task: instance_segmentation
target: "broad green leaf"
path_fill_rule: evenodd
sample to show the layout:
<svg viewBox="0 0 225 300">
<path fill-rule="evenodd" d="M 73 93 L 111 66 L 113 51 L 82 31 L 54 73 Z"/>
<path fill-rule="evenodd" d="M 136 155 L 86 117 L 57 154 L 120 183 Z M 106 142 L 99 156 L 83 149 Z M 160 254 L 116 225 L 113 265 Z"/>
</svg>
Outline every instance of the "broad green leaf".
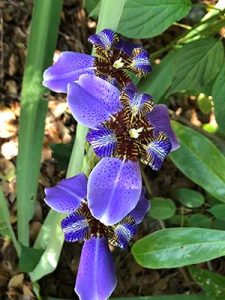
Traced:
<svg viewBox="0 0 225 300">
<path fill-rule="evenodd" d="M 66 169 L 68 165 L 71 152 L 72 152 L 73 144 L 72 142 L 68 144 L 53 144 L 52 143 L 51 148 L 53 151 L 53 156 L 57 162 L 60 168 L 62 169 Z"/>
<path fill-rule="evenodd" d="M 224 52 L 223 45 L 221 41 L 213 38 L 209 38 L 205 39 L 202 39 L 185 44 L 178 52 L 177 50 L 177 55 L 175 59 L 176 63 L 175 75 L 171 86 L 168 92 L 168 95 L 174 92 L 178 92 L 186 90 L 190 91 L 194 90 L 198 92 L 202 92 L 204 87 L 206 87 L 211 81 L 215 79 L 217 75 L 220 70 L 224 60 Z"/>
<path fill-rule="evenodd" d="M 189 270 L 193 278 L 201 287 L 209 298 L 215 300 L 224 300 L 225 298 L 225 277 L 217 274 L 208 270 L 202 269 L 195 267 L 189 267 Z"/>
<path fill-rule="evenodd" d="M 173 75 L 174 77 L 175 66 L 174 59 L 176 51 L 171 51 L 170 53 L 163 58 L 159 65 L 153 65 L 153 71 L 147 75 L 144 79 L 142 79 L 138 85 L 139 89 L 143 92 L 152 95 L 155 102 L 158 103 L 162 98 L 165 94 L 172 83 Z M 161 102 L 165 102 L 164 98 Z"/>
<path fill-rule="evenodd" d="M 181 19 L 187 15 L 191 7 L 191 0 L 130 0 L 126 1 L 123 13 L 121 19 L 119 23 L 118 32 L 122 34 L 127 37 L 134 38 L 149 38 L 157 35 L 161 33 L 165 30 L 175 22 Z"/>
<path fill-rule="evenodd" d="M 33 215 L 35 207 L 35 201 L 37 190 L 44 133 L 45 119 L 48 104 L 43 95 L 48 91 L 42 86 L 43 72 L 48 66 L 52 64 L 53 54 L 56 44 L 59 23 L 62 4 L 63 0 L 35 0 L 33 9 L 30 34 L 21 94 L 21 111 L 19 127 L 19 145 L 17 163 L 17 184 L 16 189 L 17 193 L 18 231 L 18 237 L 21 243 L 28 246 L 29 242 L 29 222 Z"/>
<path fill-rule="evenodd" d="M 217 230 L 200 228 L 172 228 L 160 230 L 141 239 L 134 244 L 132 248 L 132 253 L 135 259 L 141 266 L 154 269 L 163 268 L 174 268 L 203 262 L 217 258 L 225 255 L 225 231 L 221 231 Z"/>
<path fill-rule="evenodd" d="M 204 202 L 204 198 L 201 193 L 198 192 L 187 188 L 180 188 L 176 190 L 175 189 L 174 194 L 179 202 L 185 206 L 189 208 L 196 208 L 202 206 Z"/>
<path fill-rule="evenodd" d="M 20 254 L 20 247 L 18 242 L 16 238 L 10 222 L 10 215 L 6 200 L 0 187 L 0 235 L 8 236 L 12 241 L 16 250 L 18 255 Z"/>
<path fill-rule="evenodd" d="M 19 270 L 23 272 L 29 272 L 33 270 L 38 263 L 43 253 L 43 250 L 41 249 L 36 249 L 29 247 L 28 247 L 21 245 L 21 252 L 19 262 Z"/>
<path fill-rule="evenodd" d="M 176 210 L 176 207 L 174 203 L 171 199 L 167 198 L 157 197 L 155 197 L 151 199 L 151 208 L 148 215 L 155 219 L 162 220 L 167 219 L 173 216 Z"/>
<path fill-rule="evenodd" d="M 216 205 L 210 208 L 209 210 L 215 218 L 219 219 L 220 220 L 225 221 L 225 204 L 219 204 L 217 205 Z"/>
<path fill-rule="evenodd" d="M 189 178 L 194 182 L 203 188 L 216 198 L 221 201 L 225 202 L 225 157 L 211 141 L 198 132 L 185 126 L 173 121 L 173 128 L 177 136 L 181 146 L 178 150 L 170 154 L 170 157 L 176 166 Z"/>
<path fill-rule="evenodd" d="M 131 297 L 115 298 L 111 298 L 111 300 L 211 300 L 206 295 L 200 294 L 193 294 L 191 295 L 171 295 L 155 296 L 137 297 Z M 49 300 L 51 299 L 49 297 L 47 300 Z M 54 299 L 52 297 L 51 300 L 52 300 Z M 57 300 L 55 297 L 54 300 Z"/>
<path fill-rule="evenodd" d="M 225 104 L 224 106 L 225 100 L 225 64 L 224 64 L 218 76 L 215 81 L 214 85 L 213 86 L 212 93 L 215 111 L 216 119 L 219 126 L 219 129 L 224 132 L 225 130 Z"/>
<path fill-rule="evenodd" d="M 89 13 L 98 5 L 100 1 L 98 0 L 84 0 L 84 6 L 87 10 L 88 14 Z"/>
<path fill-rule="evenodd" d="M 197 213 L 195 214 L 194 214 L 190 217 L 188 221 L 189 225 L 189 227 L 193 227 L 206 228 L 210 228 L 212 224 L 212 219 L 202 214 L 198 213 Z"/>
</svg>

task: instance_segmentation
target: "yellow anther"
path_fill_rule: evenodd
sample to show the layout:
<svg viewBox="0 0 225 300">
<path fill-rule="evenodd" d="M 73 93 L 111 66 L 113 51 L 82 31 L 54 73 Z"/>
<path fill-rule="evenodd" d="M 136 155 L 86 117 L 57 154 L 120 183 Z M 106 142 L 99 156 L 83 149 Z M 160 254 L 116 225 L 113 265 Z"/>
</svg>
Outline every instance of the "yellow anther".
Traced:
<svg viewBox="0 0 225 300">
<path fill-rule="evenodd" d="M 122 58 L 120 58 L 114 62 L 113 66 L 115 69 L 119 69 L 123 67 L 124 65 L 123 61 L 122 63 Z"/>
<path fill-rule="evenodd" d="M 138 138 L 140 134 L 143 130 L 145 128 L 142 127 L 137 129 L 134 128 L 130 129 L 129 132 L 130 137 L 136 139 Z"/>
</svg>

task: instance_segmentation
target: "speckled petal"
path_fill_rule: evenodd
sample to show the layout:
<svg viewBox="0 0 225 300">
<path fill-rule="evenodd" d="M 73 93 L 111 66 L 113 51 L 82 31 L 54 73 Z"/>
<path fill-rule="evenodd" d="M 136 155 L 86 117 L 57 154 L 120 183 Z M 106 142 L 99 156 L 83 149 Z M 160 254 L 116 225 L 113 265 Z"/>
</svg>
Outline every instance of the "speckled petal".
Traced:
<svg viewBox="0 0 225 300">
<path fill-rule="evenodd" d="M 78 295 L 80 300 L 107 300 L 110 296 L 115 288 L 117 280 L 112 255 L 109 249 L 107 240 L 103 238 L 97 238 L 93 237 L 86 241 L 83 246 L 75 287 L 75 291 Z"/>
<path fill-rule="evenodd" d="M 70 108 L 75 119 L 82 124 L 90 128 L 95 128 L 110 117 L 114 113 L 121 109 L 121 105 L 119 99 L 119 95 L 120 93 L 118 89 L 106 81 L 100 78 L 93 76 L 86 75 L 82 75 L 77 82 L 69 84 L 68 93 L 68 104 Z"/>
<path fill-rule="evenodd" d="M 95 167 L 89 176 L 88 185 L 88 205 L 93 216 L 94 216 L 106 225 L 112 225 L 122 220 L 136 205 L 140 197 L 142 184 L 140 168 L 137 162 L 125 161 L 115 158 L 103 158 Z"/>
<path fill-rule="evenodd" d="M 64 233 L 65 240 L 68 242 L 72 242 L 81 241 L 85 240 L 89 235 L 89 226 L 87 221 L 83 215 L 82 216 L 82 211 L 78 209 L 73 213 L 68 216 L 62 220 L 61 225 L 62 229 Z"/>
<path fill-rule="evenodd" d="M 110 238 L 109 239 L 109 243 L 115 246 L 122 248 L 126 248 L 128 245 L 129 241 L 133 238 L 137 231 L 137 224 L 136 224 L 134 219 L 130 216 L 127 216 L 121 221 L 115 225 L 113 227 L 114 233 L 112 237 Z"/>
<path fill-rule="evenodd" d="M 45 191 L 46 196 L 45 201 L 52 209 L 58 212 L 64 213 L 68 213 L 72 212 L 78 208 L 86 197 L 87 193 L 87 178 L 83 173 L 78 175 L 61 181 L 54 187 L 46 188 Z"/>
<path fill-rule="evenodd" d="M 150 201 L 146 198 L 145 193 L 146 193 L 145 188 L 142 188 L 142 192 L 140 198 L 140 199 L 137 205 L 129 214 L 129 215 L 133 217 L 136 223 L 136 224 L 140 224 L 143 220 L 144 217 L 150 208 Z"/>
<path fill-rule="evenodd" d="M 83 74 L 94 74 L 93 61 L 94 63 L 94 57 L 84 54 L 67 51 L 61 53 L 56 63 L 47 69 L 44 73 L 43 81 L 43 85 L 56 92 L 62 92 L 66 93 L 67 91 L 68 84 L 77 80 L 78 80 L 79 76 Z"/>
<path fill-rule="evenodd" d="M 117 143 L 117 140 L 115 134 L 109 129 L 103 125 L 96 129 L 92 129 L 88 132 L 87 136 L 87 140 L 92 146 L 97 156 L 102 157 L 111 156 L 113 153 Z"/>
<path fill-rule="evenodd" d="M 109 29 L 105 29 L 103 30 L 97 34 L 95 34 L 89 37 L 88 41 L 93 44 L 94 47 L 98 50 L 109 50 L 112 46 L 114 43 L 118 41 L 118 37 L 117 34 L 113 31 Z"/>
<path fill-rule="evenodd" d="M 179 146 L 180 146 L 174 133 L 171 126 L 170 121 L 168 110 L 167 106 L 162 104 L 154 106 L 154 108 L 151 112 L 147 114 L 147 118 L 151 125 L 152 124 L 153 125 L 155 132 L 156 136 L 159 132 L 162 132 L 166 134 L 172 145 L 172 147 L 171 151 L 173 151 L 179 148 Z"/>
<path fill-rule="evenodd" d="M 172 145 L 171 144 L 170 140 L 166 137 L 164 133 L 160 132 L 158 136 L 147 145 L 146 151 L 146 155 L 142 157 L 141 156 L 141 161 L 146 164 L 150 165 L 152 169 L 156 171 L 160 169 L 165 158 L 169 153 L 171 150 Z"/>
</svg>

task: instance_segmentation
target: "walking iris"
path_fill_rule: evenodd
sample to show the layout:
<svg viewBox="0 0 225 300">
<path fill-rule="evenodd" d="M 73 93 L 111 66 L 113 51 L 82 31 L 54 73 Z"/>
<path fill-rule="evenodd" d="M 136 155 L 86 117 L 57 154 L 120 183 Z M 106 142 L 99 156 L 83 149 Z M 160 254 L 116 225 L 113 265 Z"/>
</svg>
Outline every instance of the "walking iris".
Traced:
<svg viewBox="0 0 225 300">
<path fill-rule="evenodd" d="M 149 201 L 144 197 L 145 191 L 143 190 L 137 206 L 130 213 L 117 223 L 111 226 L 107 226 L 103 224 L 93 216 L 88 205 L 87 178 L 84 174 L 82 174 L 63 180 L 56 186 L 45 190 L 46 194 L 45 202 L 54 210 L 61 213 L 70 213 L 67 217 L 63 219 L 61 224 L 66 241 L 71 242 L 80 241 L 84 241 L 75 287 L 75 291 L 79 295 L 80 299 L 88 300 L 95 299 L 108 299 L 116 285 L 116 279 L 115 268 L 113 262 L 112 255 L 109 249 L 108 243 L 123 248 L 127 246 L 129 242 L 136 233 L 137 229 L 137 224 L 141 223 L 146 213 L 149 209 Z M 99 199 L 100 202 L 105 199 Z"/>
<path fill-rule="evenodd" d="M 87 135 L 87 140 L 91 143 L 96 154 L 102 159 L 93 170 L 90 175 L 90 190 L 89 205 L 94 216 L 106 225 L 114 224 L 127 215 L 137 204 L 141 191 L 141 176 L 139 162 L 150 165 L 153 170 L 158 170 L 161 166 L 165 157 L 172 151 L 180 147 L 171 128 L 167 107 L 164 105 L 154 105 L 150 95 L 138 93 L 136 89 L 131 85 L 124 87 L 121 92 L 113 85 L 103 79 L 89 75 L 81 75 L 78 81 L 68 84 L 68 103 L 73 115 L 77 121 L 91 129 Z M 105 197 L 104 205 L 100 205 L 98 198 Z M 122 183 L 126 180 L 126 184 Z M 111 214 L 114 210 L 115 214 Z"/>
<path fill-rule="evenodd" d="M 132 82 L 125 71 L 130 71 L 139 76 L 141 76 L 151 71 L 151 66 L 149 61 L 148 52 L 146 51 L 138 45 L 129 43 L 122 39 L 113 31 L 105 28 L 104 30 L 95 35 L 90 36 L 89 40 L 95 49 L 97 57 L 85 54 L 67 51 L 62 53 L 56 63 L 45 71 L 43 85 L 56 92 L 67 92 L 67 88 L 68 84 L 78 80 L 80 75 L 85 74 L 96 75 L 114 84 L 120 88 L 121 88 Z"/>
</svg>

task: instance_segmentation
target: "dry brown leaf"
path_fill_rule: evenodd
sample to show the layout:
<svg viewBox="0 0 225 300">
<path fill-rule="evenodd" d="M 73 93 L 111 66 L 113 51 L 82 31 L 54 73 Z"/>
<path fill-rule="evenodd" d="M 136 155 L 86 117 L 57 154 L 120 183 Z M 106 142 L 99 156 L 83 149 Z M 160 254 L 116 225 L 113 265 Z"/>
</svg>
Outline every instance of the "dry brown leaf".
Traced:
<svg viewBox="0 0 225 300">
<path fill-rule="evenodd" d="M 24 274 L 22 273 L 20 274 L 18 274 L 12 277 L 9 282 L 8 285 L 9 289 L 11 287 L 17 288 L 21 288 L 23 286 L 24 278 Z"/>
</svg>

